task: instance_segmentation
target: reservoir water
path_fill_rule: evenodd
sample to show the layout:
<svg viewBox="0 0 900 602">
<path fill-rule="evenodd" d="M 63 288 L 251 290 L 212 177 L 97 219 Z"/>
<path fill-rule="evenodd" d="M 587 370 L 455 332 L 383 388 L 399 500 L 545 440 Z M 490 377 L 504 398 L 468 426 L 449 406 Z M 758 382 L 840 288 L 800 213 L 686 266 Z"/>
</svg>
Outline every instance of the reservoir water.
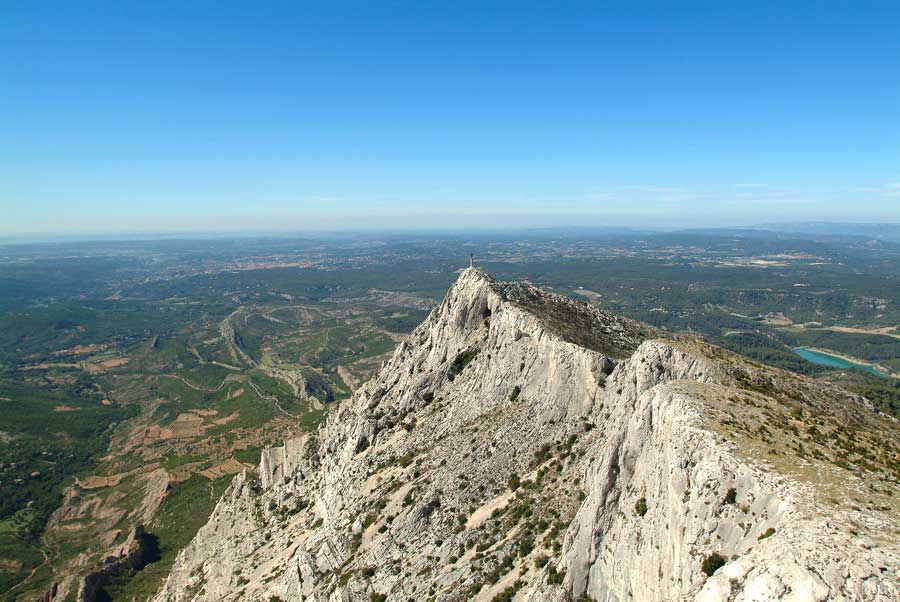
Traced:
<svg viewBox="0 0 900 602">
<path fill-rule="evenodd" d="M 851 362 L 840 357 L 804 348 L 795 348 L 794 353 L 806 360 L 820 365 L 837 368 L 848 368 L 859 369 L 873 373 L 885 377 L 884 373 L 872 366 L 868 365 Z"/>
</svg>

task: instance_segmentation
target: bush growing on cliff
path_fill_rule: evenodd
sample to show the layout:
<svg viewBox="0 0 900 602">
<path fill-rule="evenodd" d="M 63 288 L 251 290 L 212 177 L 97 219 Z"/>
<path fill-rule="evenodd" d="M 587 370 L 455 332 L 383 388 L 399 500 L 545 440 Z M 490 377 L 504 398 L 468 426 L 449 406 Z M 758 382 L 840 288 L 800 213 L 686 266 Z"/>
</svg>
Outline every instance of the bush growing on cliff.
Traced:
<svg viewBox="0 0 900 602">
<path fill-rule="evenodd" d="M 642 497 L 635 503 L 635 510 L 636 514 L 642 517 L 645 515 L 648 510 L 647 504 L 646 502 L 646 498 Z"/>
<path fill-rule="evenodd" d="M 510 602 L 514 599 L 517 592 L 524 586 L 524 582 L 520 580 L 516 580 L 513 584 L 509 586 L 492 598 L 492 602 Z"/>
<path fill-rule="evenodd" d="M 717 552 L 715 552 L 705 558 L 702 564 L 702 571 L 708 576 L 712 575 L 720 568 L 726 564 L 726 559 Z"/>
<path fill-rule="evenodd" d="M 455 358 L 448 372 L 448 380 L 453 381 L 458 374 L 462 372 L 469 363 L 478 355 L 478 349 L 471 349 L 460 353 Z"/>
<path fill-rule="evenodd" d="M 548 570 L 547 583 L 551 585 L 558 585 L 562 584 L 565 576 L 565 571 L 558 571 L 552 564 Z"/>
<path fill-rule="evenodd" d="M 761 541 L 775 534 L 775 532 L 776 532 L 774 528 L 770 527 L 765 532 L 758 536 L 757 540 Z"/>
<path fill-rule="evenodd" d="M 736 493 L 737 493 L 735 488 L 730 488 L 727 492 L 724 501 L 725 504 L 734 504 L 736 501 Z"/>
</svg>

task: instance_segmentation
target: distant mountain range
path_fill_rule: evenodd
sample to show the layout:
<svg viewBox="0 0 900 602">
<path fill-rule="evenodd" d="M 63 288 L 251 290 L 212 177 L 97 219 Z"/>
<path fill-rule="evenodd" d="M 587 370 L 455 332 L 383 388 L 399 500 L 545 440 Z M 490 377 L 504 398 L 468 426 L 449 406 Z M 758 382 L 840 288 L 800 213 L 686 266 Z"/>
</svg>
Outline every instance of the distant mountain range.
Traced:
<svg viewBox="0 0 900 602">
<path fill-rule="evenodd" d="M 900 223 L 859 223 L 837 222 L 795 222 L 793 223 L 780 223 L 762 224 L 751 227 L 751 229 L 811 236 L 844 237 L 860 237 L 893 242 L 900 242 Z"/>
</svg>

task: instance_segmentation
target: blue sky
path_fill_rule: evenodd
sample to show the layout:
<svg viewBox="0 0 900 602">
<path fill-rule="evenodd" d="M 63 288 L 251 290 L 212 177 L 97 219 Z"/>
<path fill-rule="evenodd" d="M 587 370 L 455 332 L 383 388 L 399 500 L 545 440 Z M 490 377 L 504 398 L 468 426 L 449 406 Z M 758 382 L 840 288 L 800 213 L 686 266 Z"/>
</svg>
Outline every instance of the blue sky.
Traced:
<svg viewBox="0 0 900 602">
<path fill-rule="evenodd" d="M 900 221 L 900 2 L 443 2 L 6 2 L 0 17 L 0 233 L 260 229 L 447 227 L 580 224 L 673 226 L 739 224 L 804 219 Z"/>
</svg>

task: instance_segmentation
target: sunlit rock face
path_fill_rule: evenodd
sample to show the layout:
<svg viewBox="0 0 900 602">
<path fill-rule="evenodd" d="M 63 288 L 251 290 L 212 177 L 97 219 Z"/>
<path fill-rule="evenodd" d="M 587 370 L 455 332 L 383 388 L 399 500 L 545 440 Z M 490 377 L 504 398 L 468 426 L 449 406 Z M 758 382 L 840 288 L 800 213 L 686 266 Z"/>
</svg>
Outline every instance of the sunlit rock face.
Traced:
<svg viewBox="0 0 900 602">
<path fill-rule="evenodd" d="M 391 360 L 315 433 L 264 452 L 258 471 L 239 474 L 193 542 L 181 552 L 156 601 L 286 600 L 332 601 L 411 600 L 631 601 L 900 600 L 898 534 L 897 450 L 889 446 L 862 471 L 854 456 L 839 456 L 840 442 L 828 424 L 855 424 L 895 442 L 898 426 L 846 392 L 758 365 L 691 339 L 670 337 L 645 325 L 524 284 L 496 282 L 479 269 L 464 270 L 439 307 L 398 346 Z M 812 423 L 822 441 L 807 435 Z"/>
</svg>

